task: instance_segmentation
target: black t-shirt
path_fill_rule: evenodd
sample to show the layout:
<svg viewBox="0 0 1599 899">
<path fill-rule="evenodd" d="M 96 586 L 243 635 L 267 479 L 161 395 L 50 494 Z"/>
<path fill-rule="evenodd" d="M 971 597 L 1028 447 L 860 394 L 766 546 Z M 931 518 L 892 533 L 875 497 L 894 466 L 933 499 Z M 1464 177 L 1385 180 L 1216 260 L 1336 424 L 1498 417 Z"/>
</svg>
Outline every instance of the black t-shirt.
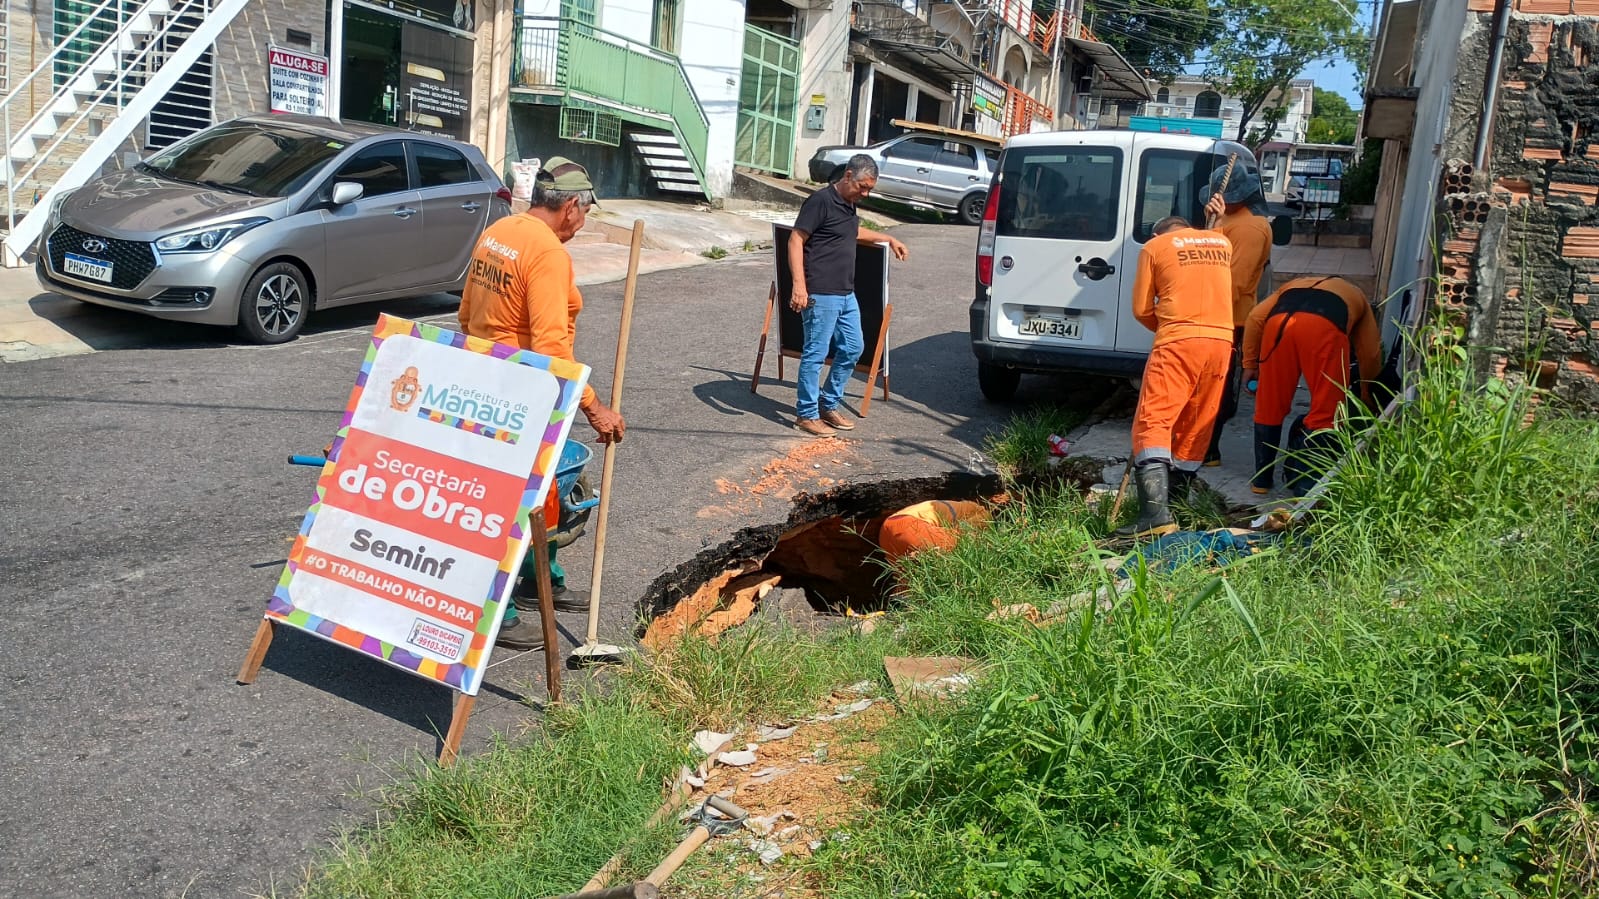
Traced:
<svg viewBox="0 0 1599 899">
<path fill-rule="evenodd" d="M 838 295 L 852 293 L 854 289 L 856 252 L 859 224 L 856 207 L 844 200 L 835 187 L 830 185 L 815 192 L 804 202 L 794 225 L 795 230 L 810 234 L 803 253 L 805 285 L 809 294 Z"/>
</svg>

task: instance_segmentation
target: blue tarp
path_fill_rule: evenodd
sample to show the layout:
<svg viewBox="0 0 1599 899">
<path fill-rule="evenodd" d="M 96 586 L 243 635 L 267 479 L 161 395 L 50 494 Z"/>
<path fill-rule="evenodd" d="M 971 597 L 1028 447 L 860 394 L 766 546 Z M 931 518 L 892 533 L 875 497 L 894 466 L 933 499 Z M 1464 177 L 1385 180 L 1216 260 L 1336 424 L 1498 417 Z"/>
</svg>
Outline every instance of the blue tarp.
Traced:
<svg viewBox="0 0 1599 899">
<path fill-rule="evenodd" d="M 1170 570 L 1186 564 L 1199 563 L 1209 567 L 1224 567 L 1248 557 L 1268 546 L 1279 543 L 1282 534 L 1254 531 L 1240 534 L 1224 529 L 1208 531 L 1181 531 L 1160 537 L 1138 548 L 1127 556 L 1128 563 L 1140 555 L 1150 570 Z M 1129 579 L 1133 567 L 1124 562 L 1116 572 L 1119 579 Z"/>
</svg>

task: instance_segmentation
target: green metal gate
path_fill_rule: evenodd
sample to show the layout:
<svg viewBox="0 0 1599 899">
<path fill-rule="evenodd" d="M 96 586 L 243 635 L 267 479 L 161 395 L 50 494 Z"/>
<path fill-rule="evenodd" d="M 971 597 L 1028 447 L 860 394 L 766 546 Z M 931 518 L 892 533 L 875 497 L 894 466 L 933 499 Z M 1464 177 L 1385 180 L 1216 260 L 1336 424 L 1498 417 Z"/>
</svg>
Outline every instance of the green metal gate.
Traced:
<svg viewBox="0 0 1599 899">
<path fill-rule="evenodd" d="M 798 43 L 756 26 L 746 25 L 741 88 L 735 147 L 735 162 L 739 165 L 786 176 L 792 175 L 795 147 L 795 131 L 799 112 L 798 89 L 801 62 L 800 47 Z"/>
</svg>

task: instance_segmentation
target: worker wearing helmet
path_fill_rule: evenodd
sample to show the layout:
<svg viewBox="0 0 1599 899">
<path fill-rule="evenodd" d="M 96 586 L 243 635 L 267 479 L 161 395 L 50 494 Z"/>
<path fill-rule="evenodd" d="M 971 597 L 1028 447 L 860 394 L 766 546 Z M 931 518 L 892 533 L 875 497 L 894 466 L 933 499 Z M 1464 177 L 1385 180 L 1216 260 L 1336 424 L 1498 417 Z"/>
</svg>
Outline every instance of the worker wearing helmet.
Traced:
<svg viewBox="0 0 1599 899">
<path fill-rule="evenodd" d="M 1223 191 L 1221 183 L 1226 169 L 1220 167 L 1213 172 L 1210 183 L 1211 196 L 1205 211 L 1214 223 L 1213 227 L 1227 237 L 1233 248 L 1232 281 L 1233 350 L 1224 391 L 1205 459 L 1205 466 L 1219 466 L 1221 462 L 1219 444 L 1223 426 L 1236 415 L 1242 381 L 1240 353 L 1246 319 L 1255 306 L 1260 281 L 1271 254 L 1272 232 L 1268 219 L 1259 212 L 1265 209 L 1259 177 L 1236 166 Z"/>
</svg>

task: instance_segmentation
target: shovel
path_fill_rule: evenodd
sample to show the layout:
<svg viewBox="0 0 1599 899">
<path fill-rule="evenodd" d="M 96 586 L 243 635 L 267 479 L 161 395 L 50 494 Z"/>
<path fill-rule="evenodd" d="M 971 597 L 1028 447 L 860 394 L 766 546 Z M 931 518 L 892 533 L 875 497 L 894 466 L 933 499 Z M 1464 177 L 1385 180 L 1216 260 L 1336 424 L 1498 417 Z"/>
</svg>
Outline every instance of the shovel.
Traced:
<svg viewBox="0 0 1599 899">
<path fill-rule="evenodd" d="M 645 879 L 644 883 L 660 886 L 700 847 L 713 837 L 735 832 L 743 826 L 748 817 L 748 812 L 728 800 L 712 795 L 707 798 L 695 816 L 696 825 L 682 841 Z"/>
<path fill-rule="evenodd" d="M 618 661 L 631 651 L 618 646 L 598 642 L 599 613 L 609 505 L 617 444 L 613 442 L 605 445 L 597 520 L 595 545 L 585 642 L 573 651 L 568 664 L 575 668 L 587 664 L 600 664 Z M 643 236 L 643 220 L 634 220 L 611 394 L 610 408 L 620 415 L 625 366 Z"/>
</svg>

